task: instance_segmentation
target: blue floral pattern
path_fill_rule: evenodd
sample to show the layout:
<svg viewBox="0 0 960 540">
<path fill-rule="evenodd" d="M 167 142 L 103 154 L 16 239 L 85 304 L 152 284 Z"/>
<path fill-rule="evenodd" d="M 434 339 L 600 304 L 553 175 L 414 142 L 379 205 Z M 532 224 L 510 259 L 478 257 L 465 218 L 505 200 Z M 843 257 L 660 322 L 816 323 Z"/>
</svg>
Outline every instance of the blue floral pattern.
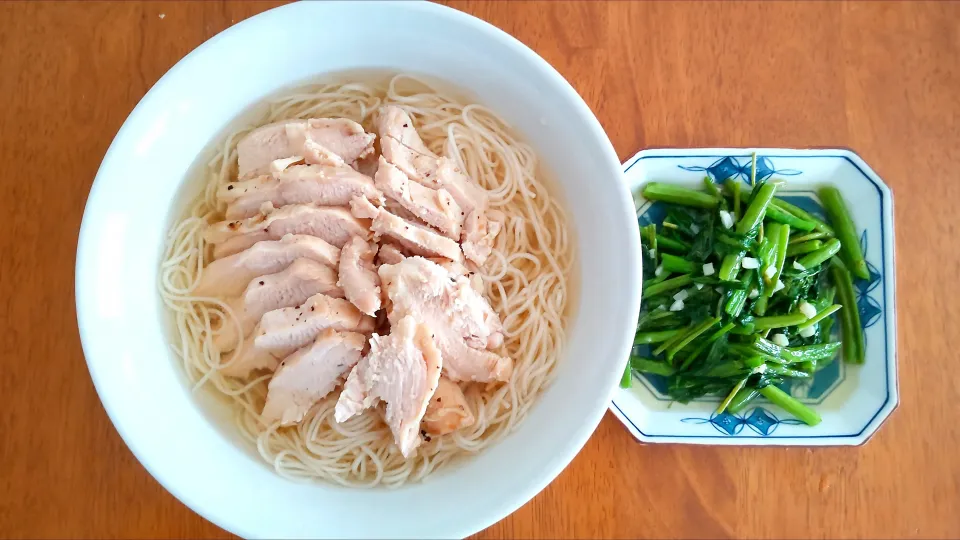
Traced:
<svg viewBox="0 0 960 540">
<path fill-rule="evenodd" d="M 881 283 L 881 275 L 874 265 L 867 261 L 867 265 L 870 276 L 868 280 L 856 280 L 854 283 L 858 309 L 862 327 L 866 329 L 880 321 L 882 310 L 878 301 L 870 296 L 870 293 L 879 287 Z M 867 254 L 867 235 L 865 229 L 860 237 L 860 243 L 862 252 Z"/>
<path fill-rule="evenodd" d="M 709 424 L 720 433 L 731 436 L 739 434 L 745 426 L 758 435 L 765 436 L 771 435 L 779 425 L 799 425 L 804 423 L 799 420 L 790 418 L 780 419 L 772 412 L 760 407 L 755 407 L 748 415 L 732 414 L 725 412 L 718 414 L 714 413 L 708 418 L 693 417 L 680 420 L 685 423 L 704 424 Z"/>
<path fill-rule="evenodd" d="M 720 182 L 730 179 L 738 179 L 750 184 L 751 177 L 752 159 L 747 159 L 743 164 L 736 157 L 723 157 L 707 167 L 697 166 L 677 166 L 684 170 L 696 172 L 706 172 L 714 182 Z M 793 176 L 801 174 L 801 170 L 787 169 L 778 170 L 774 168 L 772 161 L 768 158 L 758 156 L 756 166 L 756 179 L 760 181 L 765 180 L 774 175 L 787 176 Z"/>
</svg>

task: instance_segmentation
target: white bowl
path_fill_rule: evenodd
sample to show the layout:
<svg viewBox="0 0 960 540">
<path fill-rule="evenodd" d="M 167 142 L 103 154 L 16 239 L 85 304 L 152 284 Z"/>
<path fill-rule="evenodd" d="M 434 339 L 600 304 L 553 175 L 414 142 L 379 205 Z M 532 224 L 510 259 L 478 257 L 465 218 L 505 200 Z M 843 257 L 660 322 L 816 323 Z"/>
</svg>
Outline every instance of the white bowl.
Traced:
<svg viewBox="0 0 960 540">
<path fill-rule="evenodd" d="M 154 477 L 184 503 L 219 526 L 245 537 L 462 537 L 473 533 L 508 515 L 547 485 L 570 461 L 595 429 L 609 402 L 631 342 L 639 307 L 639 242 L 630 192 L 621 181 L 618 158 L 593 114 L 570 85 L 541 58 L 513 38 L 482 21 L 436 4 L 392 3 L 300 3 L 274 9 L 239 24 L 209 40 L 177 64 L 147 94 L 126 121 L 107 152 L 89 196 L 80 234 L 76 273 L 77 310 L 81 337 L 90 372 L 106 411 L 133 453 Z M 156 281 L 163 240 L 185 174 L 197 156 L 236 115 L 268 94 L 319 74 L 359 68 L 383 68 L 437 77 L 467 90 L 519 129 L 554 173 L 569 210 L 578 251 L 579 297 L 569 324 L 567 347 L 553 381 L 518 429 L 500 443 L 424 482 L 395 489 L 347 489 L 321 483 L 295 483 L 281 478 L 247 446 L 236 442 L 232 426 L 224 425 L 190 391 L 170 350 Z"/>
<path fill-rule="evenodd" d="M 674 403 L 663 393 L 665 380 L 655 375 L 634 375 L 634 387 L 617 391 L 610 410 L 643 442 L 727 445 L 799 446 L 858 445 L 867 441 L 898 405 L 896 350 L 895 284 L 892 200 L 890 190 L 873 170 L 855 153 L 839 149 L 794 150 L 782 149 L 659 149 L 642 151 L 624 164 L 625 182 L 636 195 L 637 216 L 642 224 L 662 220 L 662 205 L 645 200 L 640 194 L 643 185 L 654 180 L 700 187 L 705 175 L 717 182 L 731 177 L 749 183 L 752 151 L 757 153 L 757 178 L 783 178 L 787 183 L 780 196 L 822 218 L 824 214 L 815 190 L 822 184 L 835 184 L 848 204 L 870 272 L 870 280 L 855 280 L 855 292 L 865 343 L 865 364 L 849 366 L 838 359 L 810 379 L 782 387 L 798 399 L 815 407 L 824 420 L 812 428 L 762 399 L 739 414 L 714 413 L 720 398 L 704 397 L 686 404 Z M 839 337 L 839 324 L 833 328 Z"/>
</svg>

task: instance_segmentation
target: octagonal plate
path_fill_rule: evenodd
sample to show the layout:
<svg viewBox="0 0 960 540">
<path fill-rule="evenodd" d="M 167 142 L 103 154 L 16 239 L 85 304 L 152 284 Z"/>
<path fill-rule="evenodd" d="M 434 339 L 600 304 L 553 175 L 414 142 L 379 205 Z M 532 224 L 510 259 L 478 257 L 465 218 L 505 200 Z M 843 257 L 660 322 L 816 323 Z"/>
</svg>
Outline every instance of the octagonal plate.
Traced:
<svg viewBox="0 0 960 540">
<path fill-rule="evenodd" d="M 890 190 L 861 158 L 848 150 L 724 149 L 660 149 L 642 151 L 624 164 L 624 179 L 634 192 L 639 224 L 658 223 L 663 220 L 663 205 L 644 200 L 639 191 L 646 182 L 658 181 L 698 187 L 706 176 L 717 182 L 732 177 L 749 184 L 752 152 L 757 152 L 757 179 L 782 178 L 788 183 L 777 195 L 813 214 L 824 216 L 815 189 L 825 183 L 839 187 L 851 211 L 870 272 L 870 279 L 855 282 L 857 301 L 866 344 L 866 362 L 860 367 L 837 361 L 808 381 L 789 383 L 781 387 L 792 395 L 816 408 L 824 420 L 817 426 L 809 427 L 767 402 L 759 400 L 738 414 L 714 414 L 719 398 L 703 398 L 687 404 L 673 403 L 664 395 L 665 380 L 659 376 L 634 373 L 634 388 L 618 390 L 610 408 L 637 438 L 643 442 L 742 445 L 862 445 L 898 405 L 892 203 Z"/>
</svg>

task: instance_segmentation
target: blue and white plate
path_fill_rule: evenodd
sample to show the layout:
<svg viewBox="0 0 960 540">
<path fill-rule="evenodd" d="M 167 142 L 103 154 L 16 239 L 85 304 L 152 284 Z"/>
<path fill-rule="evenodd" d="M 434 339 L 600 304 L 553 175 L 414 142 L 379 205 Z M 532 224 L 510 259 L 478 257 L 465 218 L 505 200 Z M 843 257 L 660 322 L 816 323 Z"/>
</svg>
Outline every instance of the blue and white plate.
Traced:
<svg viewBox="0 0 960 540">
<path fill-rule="evenodd" d="M 815 407 L 823 419 L 816 427 L 807 426 L 772 404 L 758 400 L 738 414 L 714 414 L 720 398 L 705 398 L 685 404 L 671 402 L 664 394 L 665 379 L 655 375 L 634 373 L 634 387 L 617 391 L 610 409 L 641 442 L 738 445 L 858 445 L 866 442 L 898 405 L 896 350 L 894 246 L 891 192 L 874 171 L 855 153 L 845 150 L 727 149 L 658 149 L 642 151 L 624 164 L 624 179 L 633 190 L 640 225 L 662 221 L 662 204 L 644 200 L 639 193 L 642 186 L 652 180 L 699 187 L 706 175 L 718 182 L 733 177 L 750 184 L 751 154 L 757 152 L 757 179 L 782 178 L 788 183 L 777 195 L 815 215 L 824 216 L 815 191 L 820 184 L 833 184 L 841 190 L 860 234 L 860 241 L 870 272 L 870 280 L 855 282 L 857 302 L 866 343 L 866 361 L 858 367 L 837 360 L 810 380 L 783 386 L 793 396 Z"/>
</svg>

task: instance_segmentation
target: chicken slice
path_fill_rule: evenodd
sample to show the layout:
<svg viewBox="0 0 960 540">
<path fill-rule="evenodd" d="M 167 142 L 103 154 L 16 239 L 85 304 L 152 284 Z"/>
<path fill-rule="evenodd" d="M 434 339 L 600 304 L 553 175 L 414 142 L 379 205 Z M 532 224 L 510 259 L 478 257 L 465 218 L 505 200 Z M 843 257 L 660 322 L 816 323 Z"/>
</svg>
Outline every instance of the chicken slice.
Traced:
<svg viewBox="0 0 960 540">
<path fill-rule="evenodd" d="M 390 335 L 384 336 L 375 335 L 370 339 L 371 351 L 360 360 L 350 373 L 335 408 L 335 420 L 342 423 L 382 400 L 387 403 L 385 419 L 403 456 L 408 458 L 420 443 L 420 424 L 430 399 L 436 390 L 442 367 L 441 355 L 430 337 L 430 329 L 417 323 L 413 317 L 404 317 L 392 326 Z"/>
<path fill-rule="evenodd" d="M 454 161 L 445 157 L 438 158 L 435 179 L 440 188 L 446 189 L 461 207 L 462 211 L 466 213 L 477 209 L 481 210 L 487 208 L 488 198 L 486 191 L 464 174 Z"/>
<path fill-rule="evenodd" d="M 492 252 L 494 241 L 501 229 L 501 224 L 496 221 L 489 220 L 485 213 L 479 210 L 474 210 L 468 215 L 463 227 L 462 242 L 462 249 L 465 257 L 479 265 L 483 264 Z"/>
<path fill-rule="evenodd" d="M 274 370 L 282 359 L 314 340 L 319 333 L 328 328 L 340 331 L 352 331 L 367 334 L 373 330 L 374 319 L 361 313 L 348 301 L 331 297 L 321 294 L 316 294 L 299 306 L 282 308 L 265 313 L 254 331 L 244 340 L 242 348 L 235 360 L 231 357 L 221 371 L 225 375 L 243 377 L 256 369 Z"/>
<path fill-rule="evenodd" d="M 213 249 L 213 261 L 228 257 L 246 250 L 258 243 L 268 241 L 273 239 L 270 234 L 263 232 L 252 233 L 236 235 L 221 243 L 214 244 Z"/>
<path fill-rule="evenodd" d="M 401 107 L 394 105 L 385 105 L 378 110 L 375 120 L 375 127 L 381 138 L 390 137 L 398 141 L 418 153 L 436 157 L 425 145 L 416 129 L 410 116 Z"/>
<path fill-rule="evenodd" d="M 450 238 L 444 237 L 428 227 L 402 218 L 384 208 L 378 208 L 363 196 L 352 198 L 350 205 L 353 216 L 359 219 L 365 219 L 374 218 L 371 227 L 374 233 L 374 239 L 383 243 L 382 237 L 387 237 L 389 243 L 394 242 L 410 253 L 432 257 L 442 257 L 460 262 L 464 259 L 458 243 Z"/>
<path fill-rule="evenodd" d="M 452 159 L 418 153 L 390 136 L 381 139 L 382 156 L 388 162 L 394 165 L 412 180 L 426 187 L 434 189 L 446 189 L 465 213 L 477 208 L 486 208 L 488 198 L 486 192 L 461 172 L 459 168 Z"/>
<path fill-rule="evenodd" d="M 372 204 L 365 196 L 358 196 L 351 199 L 350 204 L 351 214 L 358 219 L 373 219 L 379 214 L 380 209 Z"/>
<path fill-rule="evenodd" d="M 484 295 L 484 284 L 481 275 L 469 269 L 463 264 L 447 259 L 435 257 L 427 258 L 427 259 L 439 265 L 449 272 L 451 276 L 456 277 L 465 276 L 469 281 L 471 287 L 479 294 Z M 494 340 L 493 344 L 488 348 L 497 348 L 502 342 L 502 340 Z"/>
<path fill-rule="evenodd" d="M 362 127 L 355 122 L 345 119 L 320 119 L 282 121 L 261 127 L 246 135 L 237 145 L 239 178 L 246 179 L 270 172 L 270 165 L 275 161 L 282 158 L 301 157 L 311 163 L 337 165 L 350 164 L 372 152 L 375 135 L 365 133 Z"/>
<path fill-rule="evenodd" d="M 377 259 L 378 265 L 383 264 L 396 264 L 402 261 L 406 257 L 402 251 L 402 249 L 394 244 L 388 243 L 382 243 L 379 248 L 377 255 Z"/>
<path fill-rule="evenodd" d="M 471 265 L 470 269 L 462 263 L 453 261 L 443 257 L 421 257 L 447 271 L 450 278 L 458 278 L 463 277 L 467 279 L 472 289 L 479 295 L 484 295 L 483 280 Z M 408 255 L 392 244 L 382 244 L 377 255 L 380 260 L 380 265 L 395 265 L 407 259 Z M 490 319 L 494 327 L 494 334 L 502 334 L 502 328 L 499 318 L 492 308 L 481 317 Z M 496 337 L 491 345 L 478 344 L 476 348 L 497 348 L 502 342 L 501 337 Z M 386 261 L 382 258 L 386 253 Z"/>
<path fill-rule="evenodd" d="M 279 308 L 300 305 L 313 295 L 321 293 L 336 298 L 344 298 L 344 291 L 337 285 L 337 270 L 305 258 L 296 260 L 289 266 L 280 272 L 255 278 L 251 281 L 242 295 L 229 302 L 238 317 L 243 337 L 250 333 L 265 313 Z M 223 326 L 213 341 L 220 351 L 228 351 L 235 347 L 241 337 L 237 333 L 237 325 L 231 323 Z"/>
<path fill-rule="evenodd" d="M 382 136 L 380 140 L 382 153 L 382 157 L 388 162 L 394 165 L 410 178 L 423 185 L 436 189 L 442 187 L 437 178 L 437 173 L 439 166 L 439 158 L 430 151 L 418 151 L 404 144 L 399 140 L 390 136 Z"/>
<path fill-rule="evenodd" d="M 351 241 L 344 245 L 340 258 L 338 286 L 342 288 L 346 298 L 363 313 L 372 316 L 380 309 L 380 281 L 373 262 L 376 249 L 359 237 L 354 237 Z"/>
<path fill-rule="evenodd" d="M 428 257 L 427 259 L 437 264 L 449 272 L 453 277 L 464 276 L 470 274 L 470 272 L 462 263 L 440 257 Z"/>
<path fill-rule="evenodd" d="M 475 418 L 465 397 L 459 386 L 445 377 L 441 377 L 438 383 L 437 390 L 431 398 L 427 407 L 422 423 L 423 430 L 432 435 L 443 435 L 474 424 Z"/>
<path fill-rule="evenodd" d="M 464 264 L 442 257 L 425 257 L 429 260 L 439 265 L 449 272 L 453 276 L 467 276 L 471 279 L 471 283 L 478 292 L 482 292 L 482 280 L 479 280 L 479 276 L 466 267 Z M 377 266 L 384 264 L 397 264 L 406 258 L 407 254 L 397 245 L 390 243 L 382 243 L 379 247 L 377 254 Z M 480 285 L 478 287 L 475 282 L 475 278 Z"/>
<path fill-rule="evenodd" d="M 340 250 L 322 239 L 307 235 L 288 234 L 277 240 L 264 241 L 256 243 L 244 251 L 213 261 L 204 268 L 201 277 L 192 294 L 196 296 L 232 297 L 240 294 L 255 277 L 278 272 L 290 265 L 295 259 L 309 259 L 334 268 L 339 265 Z"/>
<path fill-rule="evenodd" d="M 376 239 L 386 237 L 395 242 L 411 253 L 425 256 L 442 257 L 459 262 L 464 260 L 459 244 L 453 240 L 437 233 L 425 226 L 405 220 L 381 208 L 372 222 L 371 228 Z"/>
<path fill-rule="evenodd" d="M 330 327 L 340 330 L 349 330 L 363 333 L 372 332 L 374 321 L 372 317 L 363 314 L 348 301 L 317 293 L 299 306 L 283 308 L 267 312 L 261 319 L 258 330 L 253 334 L 257 348 L 268 350 L 286 350 L 298 348 L 313 339 L 320 330 Z"/>
<path fill-rule="evenodd" d="M 374 186 L 373 180 L 349 167 L 343 166 L 337 167 L 313 165 L 296 165 L 285 170 L 276 176 L 266 175 L 250 180 L 230 183 L 222 186 L 218 189 L 218 199 L 228 204 L 226 211 L 226 220 L 234 220 L 255 216 L 260 210 L 264 203 L 269 202 L 276 208 L 292 204 L 314 203 L 319 205 L 346 206 L 354 196 L 363 195 L 372 200 L 382 201 L 382 195 Z"/>
<path fill-rule="evenodd" d="M 242 220 L 218 222 L 207 227 L 203 237 L 209 242 L 215 244 L 215 256 L 226 256 L 243 250 L 257 242 L 267 239 L 278 239 L 287 234 L 306 234 L 318 237 L 339 248 L 354 236 L 369 237 L 369 221 L 355 218 L 347 209 L 341 207 L 321 206 L 310 204 L 297 204 L 285 206 L 272 211 L 265 215 L 261 214 Z"/>
<path fill-rule="evenodd" d="M 282 426 L 299 423 L 313 405 L 328 395 L 341 382 L 360 359 L 366 340 L 364 335 L 351 332 L 341 332 L 331 329 L 326 329 L 318 335 L 312 344 L 303 347 L 283 360 L 270 381 L 265 405 L 260 417 L 267 426 L 279 420 Z"/>
<path fill-rule="evenodd" d="M 428 149 L 417 132 L 409 115 L 399 107 L 390 105 L 382 107 L 378 112 L 375 126 L 380 136 L 382 155 L 387 161 L 395 165 L 413 180 L 433 189 L 445 188 L 461 207 L 463 212 L 468 213 L 475 208 L 486 208 L 487 198 L 485 191 L 464 175 L 451 159 L 439 157 Z"/>
<path fill-rule="evenodd" d="M 485 191 L 466 176 L 462 172 L 452 159 L 444 157 L 438 158 L 418 153 L 389 136 L 381 138 L 382 156 L 414 181 L 432 189 L 446 189 L 466 214 L 476 208 L 484 209 L 487 204 L 487 196 Z"/>
<path fill-rule="evenodd" d="M 507 380 L 512 372 L 512 360 L 493 353 L 485 349 L 499 347 L 503 341 L 503 331 L 500 319 L 480 293 L 473 288 L 466 276 L 455 277 L 439 265 L 421 257 L 409 257 L 394 265 L 381 265 L 378 271 L 389 302 L 388 318 L 392 324 L 408 315 L 428 326 L 444 359 L 444 375 L 455 381 L 465 380 L 485 382 Z"/>
<path fill-rule="evenodd" d="M 271 162 L 269 169 L 270 176 L 275 178 L 291 166 L 299 164 L 304 164 L 305 160 L 303 156 L 290 156 L 292 157 L 277 159 Z"/>
<path fill-rule="evenodd" d="M 405 209 L 425 223 L 434 227 L 443 232 L 446 236 L 455 240 L 459 240 L 464 216 L 459 206 L 449 193 L 444 189 L 435 190 L 409 180 L 407 176 L 395 166 L 389 163 L 381 156 L 380 163 L 375 179 L 376 187 L 388 197 L 397 202 Z"/>
<path fill-rule="evenodd" d="M 305 124 L 287 124 L 286 129 L 289 140 L 295 145 L 299 146 L 300 139 L 304 140 L 306 148 L 310 148 L 309 144 L 313 143 L 334 154 L 348 164 L 352 164 L 358 160 L 374 153 L 373 143 L 375 139 L 375 135 L 371 133 L 366 133 L 360 125 L 348 119 L 316 118 L 307 120 Z M 309 151 L 303 155 L 308 158 Z"/>
</svg>

